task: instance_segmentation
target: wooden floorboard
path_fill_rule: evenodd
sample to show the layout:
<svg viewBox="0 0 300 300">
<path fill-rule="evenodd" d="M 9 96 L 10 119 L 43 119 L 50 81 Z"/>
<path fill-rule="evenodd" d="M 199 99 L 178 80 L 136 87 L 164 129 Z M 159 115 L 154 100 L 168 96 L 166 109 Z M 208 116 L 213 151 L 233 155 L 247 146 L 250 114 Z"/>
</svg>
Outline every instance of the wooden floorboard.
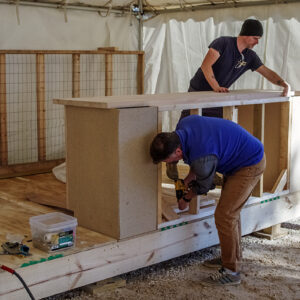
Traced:
<svg viewBox="0 0 300 300">
<path fill-rule="evenodd" d="M 51 173 L 47 174 L 43 174 L 28 176 L 5 179 L 0 179 L 0 244 L 5 242 L 13 235 L 23 239 L 23 243 L 30 247 L 30 252 L 33 256 L 25 257 L 21 257 L 4 255 L 0 255 L 1 263 L 13 268 L 18 268 L 24 263 L 31 261 L 38 261 L 42 258 L 46 258 L 61 253 L 64 255 L 68 255 L 92 248 L 98 245 L 105 244 L 116 240 L 106 236 L 81 227 L 77 227 L 77 236 L 76 247 L 63 252 L 47 253 L 33 247 L 31 240 L 31 232 L 29 222 L 30 217 L 51 212 L 58 211 L 71 214 L 72 212 L 68 212 L 63 209 L 43 205 L 27 200 L 34 197 L 34 200 L 48 205 L 65 207 L 66 200 L 65 193 L 65 185 L 57 180 Z"/>
</svg>

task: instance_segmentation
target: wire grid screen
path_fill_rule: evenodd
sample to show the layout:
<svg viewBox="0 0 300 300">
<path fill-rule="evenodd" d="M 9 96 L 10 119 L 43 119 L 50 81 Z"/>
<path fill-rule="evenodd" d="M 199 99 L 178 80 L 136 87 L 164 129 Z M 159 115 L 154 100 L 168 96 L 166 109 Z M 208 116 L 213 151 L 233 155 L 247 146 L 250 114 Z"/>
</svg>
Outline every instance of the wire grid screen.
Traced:
<svg viewBox="0 0 300 300">
<path fill-rule="evenodd" d="M 72 55 L 68 54 L 47 54 L 45 57 L 45 87 L 46 115 L 46 160 L 60 159 L 65 157 L 65 135 L 64 112 L 64 106 L 52 103 L 54 98 L 68 98 L 72 97 Z"/>
<path fill-rule="evenodd" d="M 105 96 L 105 55 L 101 54 L 81 54 L 80 57 L 80 97 Z"/>
<path fill-rule="evenodd" d="M 112 95 L 133 95 L 137 94 L 137 73 L 138 55 L 122 55 L 114 54 L 113 57 L 113 72 Z"/>
<path fill-rule="evenodd" d="M 6 99 L 7 121 L 7 133 L 8 155 L 8 164 L 16 164 L 34 162 L 38 159 L 37 139 L 36 88 L 36 62 L 34 54 L 8 54 L 6 57 Z"/>
</svg>

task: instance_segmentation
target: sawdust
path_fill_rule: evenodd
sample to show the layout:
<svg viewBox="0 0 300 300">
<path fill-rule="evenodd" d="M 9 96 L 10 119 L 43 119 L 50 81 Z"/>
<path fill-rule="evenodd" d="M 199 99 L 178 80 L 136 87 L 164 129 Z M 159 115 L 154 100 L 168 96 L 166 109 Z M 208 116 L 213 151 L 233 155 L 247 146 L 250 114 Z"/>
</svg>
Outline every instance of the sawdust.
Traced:
<svg viewBox="0 0 300 300">
<path fill-rule="evenodd" d="M 224 287 L 204 287 L 198 282 L 203 278 L 208 276 L 211 270 L 202 266 L 203 261 L 218 256 L 219 252 L 219 247 L 213 247 L 199 251 L 149 267 L 122 275 L 121 277 L 128 281 L 125 287 L 92 296 L 84 292 L 80 289 L 47 298 L 47 300 L 68 299 L 76 300 L 87 299 L 132 299 L 136 300 L 141 299 L 229 299 L 268 299 L 275 300 L 279 299 L 300 300 L 300 218 L 291 222 L 282 224 L 282 227 L 286 227 L 289 234 L 278 240 L 271 241 L 251 236 L 243 237 L 243 244 L 244 252 L 242 282 L 240 286 Z"/>
</svg>

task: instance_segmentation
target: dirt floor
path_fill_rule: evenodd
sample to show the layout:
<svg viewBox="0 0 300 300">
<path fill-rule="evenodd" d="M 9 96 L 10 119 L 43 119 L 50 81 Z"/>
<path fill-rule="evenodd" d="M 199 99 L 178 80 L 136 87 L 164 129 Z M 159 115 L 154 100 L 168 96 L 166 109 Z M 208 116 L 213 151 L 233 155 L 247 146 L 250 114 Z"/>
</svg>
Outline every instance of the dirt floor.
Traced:
<svg viewBox="0 0 300 300">
<path fill-rule="evenodd" d="M 242 282 L 240 286 L 222 287 L 203 287 L 200 283 L 201 279 L 208 276 L 213 271 L 201 265 L 205 260 L 219 256 L 219 247 L 213 247 L 199 251 L 149 267 L 119 276 L 127 281 L 125 287 L 99 293 L 93 296 L 80 289 L 47 298 L 47 300 L 70 299 L 74 300 L 89 299 L 187 299 L 254 299 L 277 299 L 300 300 L 300 218 L 281 225 L 288 234 L 282 238 L 272 241 L 255 237 L 251 235 L 243 237 L 243 256 Z"/>
</svg>

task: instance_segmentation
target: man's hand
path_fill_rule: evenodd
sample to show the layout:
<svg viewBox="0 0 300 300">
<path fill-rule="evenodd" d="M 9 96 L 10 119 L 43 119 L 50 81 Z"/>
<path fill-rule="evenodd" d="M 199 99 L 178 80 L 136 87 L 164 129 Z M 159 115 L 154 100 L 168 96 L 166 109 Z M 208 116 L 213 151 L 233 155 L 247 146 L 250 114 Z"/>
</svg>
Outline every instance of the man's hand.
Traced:
<svg viewBox="0 0 300 300">
<path fill-rule="evenodd" d="M 181 210 L 183 210 L 187 208 L 189 204 L 189 203 L 185 201 L 181 198 L 181 199 L 178 200 L 178 208 Z"/>
<path fill-rule="evenodd" d="M 291 89 L 290 85 L 286 82 L 285 83 L 286 85 L 283 90 L 282 95 L 283 97 L 287 97 L 290 96 L 291 90 Z"/>
<path fill-rule="evenodd" d="M 216 87 L 218 88 L 214 88 L 214 92 L 223 93 L 228 93 L 229 92 L 228 88 L 224 87 Z"/>
</svg>

